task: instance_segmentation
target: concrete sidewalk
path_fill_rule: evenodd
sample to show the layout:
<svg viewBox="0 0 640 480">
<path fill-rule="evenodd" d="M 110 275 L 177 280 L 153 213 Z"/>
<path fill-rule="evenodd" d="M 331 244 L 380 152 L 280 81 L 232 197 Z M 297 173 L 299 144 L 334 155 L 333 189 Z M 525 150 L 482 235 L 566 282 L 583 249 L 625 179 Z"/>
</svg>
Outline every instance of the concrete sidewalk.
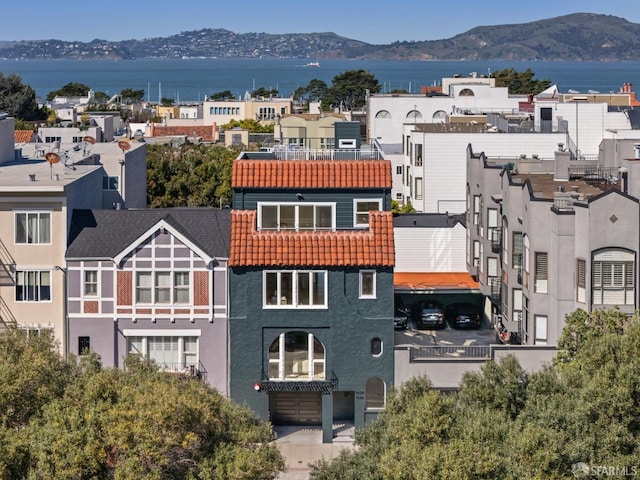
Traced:
<svg viewBox="0 0 640 480">
<path fill-rule="evenodd" d="M 335 424 L 333 444 L 322 444 L 322 431 L 320 427 L 280 426 L 273 427 L 278 437 L 275 442 L 284 457 L 288 470 L 276 478 L 280 480 L 305 480 L 309 478 L 309 465 L 323 458 L 328 459 L 336 457 L 342 449 L 354 449 L 354 429 L 353 425 Z"/>
</svg>

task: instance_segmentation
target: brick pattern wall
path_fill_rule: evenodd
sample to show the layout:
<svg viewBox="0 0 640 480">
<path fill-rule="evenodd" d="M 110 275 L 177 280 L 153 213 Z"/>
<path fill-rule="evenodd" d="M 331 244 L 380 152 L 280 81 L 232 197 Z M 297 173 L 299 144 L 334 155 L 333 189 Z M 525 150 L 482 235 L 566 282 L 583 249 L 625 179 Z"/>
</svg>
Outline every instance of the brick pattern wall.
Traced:
<svg viewBox="0 0 640 480">
<path fill-rule="evenodd" d="M 132 278 L 133 272 L 129 271 L 117 271 L 117 299 L 118 305 L 132 305 Z"/>
<path fill-rule="evenodd" d="M 205 271 L 195 271 L 194 274 L 194 305 L 209 305 L 209 272 Z"/>
</svg>

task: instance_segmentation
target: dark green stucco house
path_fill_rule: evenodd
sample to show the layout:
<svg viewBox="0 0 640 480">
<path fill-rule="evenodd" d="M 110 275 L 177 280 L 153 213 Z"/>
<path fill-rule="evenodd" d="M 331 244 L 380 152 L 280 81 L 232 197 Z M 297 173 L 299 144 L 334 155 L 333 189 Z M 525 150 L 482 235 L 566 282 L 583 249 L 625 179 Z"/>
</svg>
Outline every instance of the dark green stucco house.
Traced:
<svg viewBox="0 0 640 480">
<path fill-rule="evenodd" d="M 239 159 L 233 163 L 233 208 L 231 222 L 230 275 L 230 395 L 236 401 L 247 404 L 263 418 L 277 424 L 322 425 L 324 443 L 332 442 L 334 424 L 354 424 L 357 428 L 374 419 L 384 408 L 387 391 L 393 384 L 393 273 L 394 259 L 393 220 L 390 210 L 391 166 L 387 160 L 306 160 Z"/>
</svg>

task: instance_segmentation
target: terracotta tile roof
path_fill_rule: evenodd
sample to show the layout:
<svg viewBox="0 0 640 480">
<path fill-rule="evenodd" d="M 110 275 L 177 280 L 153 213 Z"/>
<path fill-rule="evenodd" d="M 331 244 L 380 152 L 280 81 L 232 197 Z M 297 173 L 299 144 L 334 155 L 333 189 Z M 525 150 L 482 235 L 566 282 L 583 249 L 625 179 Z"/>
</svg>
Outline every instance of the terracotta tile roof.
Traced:
<svg viewBox="0 0 640 480">
<path fill-rule="evenodd" d="M 231 242 L 229 262 L 230 267 L 273 266 L 326 267 L 331 266 L 394 266 L 395 261 L 392 212 L 370 212 L 370 228 L 361 230 L 305 232 L 256 230 L 256 211 L 247 211 L 233 210 L 231 218 Z"/>
<path fill-rule="evenodd" d="M 195 136 L 200 137 L 203 141 L 208 142 L 217 141 L 217 129 L 216 124 L 204 126 L 159 126 L 151 123 L 152 127 L 150 129 L 149 136 L 153 137 L 168 136 L 184 136 L 192 138 Z"/>
<path fill-rule="evenodd" d="M 252 160 L 238 159 L 233 162 L 232 181 L 232 188 L 381 188 L 391 188 L 391 162 L 386 160 L 336 160 L 332 161 L 312 160 Z"/>
<path fill-rule="evenodd" d="M 478 289 L 478 282 L 474 281 L 468 272 L 394 272 L 394 288 L 398 289 L 415 290 L 463 289 Z"/>
<path fill-rule="evenodd" d="M 34 132 L 30 130 L 15 130 L 14 135 L 14 141 L 16 144 L 19 143 L 29 143 L 33 137 L 34 136 Z"/>
</svg>

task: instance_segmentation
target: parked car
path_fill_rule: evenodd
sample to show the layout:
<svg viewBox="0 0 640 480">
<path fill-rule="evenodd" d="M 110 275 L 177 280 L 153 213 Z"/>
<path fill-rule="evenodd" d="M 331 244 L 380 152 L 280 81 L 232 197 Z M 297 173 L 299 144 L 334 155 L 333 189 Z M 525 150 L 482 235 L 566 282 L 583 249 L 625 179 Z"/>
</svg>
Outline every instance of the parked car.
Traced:
<svg viewBox="0 0 640 480">
<path fill-rule="evenodd" d="M 448 313 L 447 317 L 451 326 L 455 328 L 479 328 L 481 324 L 482 315 L 478 308 L 468 303 L 454 303 L 447 309 Z"/>
<path fill-rule="evenodd" d="M 394 312 L 394 327 L 397 329 L 406 329 L 408 322 L 408 311 L 402 303 L 395 305 Z"/>
<path fill-rule="evenodd" d="M 417 304 L 417 307 L 415 311 L 415 319 L 417 327 L 422 329 L 427 328 L 445 328 L 445 317 L 441 305 L 436 302 L 430 301 L 428 302 L 424 302 Z"/>
</svg>

